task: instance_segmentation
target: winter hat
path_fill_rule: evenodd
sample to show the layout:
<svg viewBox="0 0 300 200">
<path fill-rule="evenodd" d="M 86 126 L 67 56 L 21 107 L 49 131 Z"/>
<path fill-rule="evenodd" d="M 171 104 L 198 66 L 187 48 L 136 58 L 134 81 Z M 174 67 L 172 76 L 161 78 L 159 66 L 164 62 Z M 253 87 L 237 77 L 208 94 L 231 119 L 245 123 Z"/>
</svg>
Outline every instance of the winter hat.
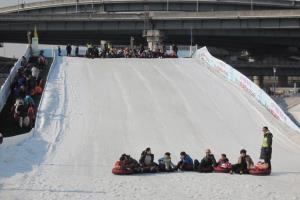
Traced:
<svg viewBox="0 0 300 200">
<path fill-rule="evenodd" d="M 243 148 L 240 152 L 241 155 L 243 153 L 246 154 L 246 150 L 244 149 Z"/>
</svg>

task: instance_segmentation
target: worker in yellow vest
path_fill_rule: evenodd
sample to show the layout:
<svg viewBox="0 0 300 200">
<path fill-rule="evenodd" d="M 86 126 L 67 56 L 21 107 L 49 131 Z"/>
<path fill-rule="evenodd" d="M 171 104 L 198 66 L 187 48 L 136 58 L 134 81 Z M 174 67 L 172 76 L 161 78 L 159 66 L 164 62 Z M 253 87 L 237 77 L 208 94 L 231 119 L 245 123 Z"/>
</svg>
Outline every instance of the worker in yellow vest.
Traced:
<svg viewBox="0 0 300 200">
<path fill-rule="evenodd" d="M 263 159 L 265 163 L 268 163 L 269 165 L 270 170 L 271 168 L 271 163 L 272 149 L 272 145 L 273 135 L 269 130 L 266 126 L 262 128 L 263 136 L 263 141 L 261 149 L 260 159 Z"/>
</svg>

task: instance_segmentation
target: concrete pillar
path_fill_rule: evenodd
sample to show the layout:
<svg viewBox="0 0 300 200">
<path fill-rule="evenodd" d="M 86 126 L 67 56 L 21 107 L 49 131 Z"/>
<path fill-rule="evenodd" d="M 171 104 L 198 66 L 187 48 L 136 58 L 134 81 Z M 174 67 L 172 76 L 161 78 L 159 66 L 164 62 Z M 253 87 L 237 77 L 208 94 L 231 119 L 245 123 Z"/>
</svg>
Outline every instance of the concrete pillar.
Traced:
<svg viewBox="0 0 300 200">
<path fill-rule="evenodd" d="M 280 87 L 284 87 L 288 85 L 288 76 L 278 76 L 278 81 L 277 86 Z"/>
<path fill-rule="evenodd" d="M 148 43 L 148 47 L 151 51 L 155 51 L 156 49 L 161 48 L 161 44 L 163 40 L 164 35 L 163 32 L 162 32 L 158 30 L 148 30 L 144 32 L 144 38 L 145 36 Z"/>
<path fill-rule="evenodd" d="M 253 76 L 252 80 L 253 80 L 254 83 L 260 87 L 264 86 L 263 85 L 263 78 L 265 77 L 261 76 Z"/>
</svg>

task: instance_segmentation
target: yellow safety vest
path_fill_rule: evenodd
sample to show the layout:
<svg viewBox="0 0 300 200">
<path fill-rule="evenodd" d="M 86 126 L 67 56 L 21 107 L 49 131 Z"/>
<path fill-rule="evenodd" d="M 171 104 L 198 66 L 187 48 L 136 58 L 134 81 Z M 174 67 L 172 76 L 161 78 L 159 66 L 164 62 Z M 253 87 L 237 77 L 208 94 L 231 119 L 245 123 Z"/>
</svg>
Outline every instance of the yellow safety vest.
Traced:
<svg viewBox="0 0 300 200">
<path fill-rule="evenodd" d="M 268 135 L 266 134 L 263 139 L 262 147 L 265 148 L 271 147 L 268 145 Z"/>
</svg>

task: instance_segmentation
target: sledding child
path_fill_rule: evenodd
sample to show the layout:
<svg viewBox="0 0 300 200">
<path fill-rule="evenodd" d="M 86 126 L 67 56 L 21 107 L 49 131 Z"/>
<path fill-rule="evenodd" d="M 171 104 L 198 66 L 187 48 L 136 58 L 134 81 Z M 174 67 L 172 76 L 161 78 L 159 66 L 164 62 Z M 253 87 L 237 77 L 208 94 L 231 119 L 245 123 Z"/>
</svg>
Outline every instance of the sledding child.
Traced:
<svg viewBox="0 0 300 200">
<path fill-rule="evenodd" d="M 159 170 L 162 171 L 172 172 L 172 171 L 176 170 L 176 166 L 172 163 L 170 154 L 171 153 L 167 152 L 163 155 L 165 156 L 163 157 L 158 160 L 159 166 Z"/>
<path fill-rule="evenodd" d="M 243 174 L 248 174 L 250 169 L 252 169 L 254 166 L 253 160 L 251 158 L 247 153 L 245 149 L 242 149 L 240 152 L 240 156 L 237 164 L 232 165 L 232 170 L 230 171 L 231 175 L 233 172 Z"/>
<path fill-rule="evenodd" d="M 217 163 L 217 166 L 223 166 L 221 165 L 225 164 L 229 163 L 229 159 L 227 158 L 226 154 L 221 154 L 221 157 Z"/>
<path fill-rule="evenodd" d="M 215 166 L 217 165 L 214 155 L 212 154 L 210 149 L 207 149 L 205 153 L 205 155 L 202 159 L 200 163 L 199 162 L 197 159 L 194 162 L 194 167 L 195 171 L 202 172 L 207 172 L 205 173 L 212 172 L 213 172 Z"/>
<path fill-rule="evenodd" d="M 145 172 L 157 172 L 159 171 L 158 166 L 154 161 L 154 154 L 151 153 L 151 149 L 149 147 L 141 153 L 141 156 L 139 162 L 142 167 L 142 171 Z"/>
<path fill-rule="evenodd" d="M 131 170 L 135 173 L 137 173 L 141 172 L 141 169 L 139 163 L 129 155 L 125 154 L 122 154 L 119 160 L 120 160 L 120 163 L 121 169 L 128 169 L 126 170 L 130 169 Z"/>
<path fill-rule="evenodd" d="M 191 157 L 183 151 L 183 152 L 180 153 L 180 160 L 177 165 L 177 169 L 181 170 L 182 171 L 193 171 L 193 161 Z"/>
</svg>

